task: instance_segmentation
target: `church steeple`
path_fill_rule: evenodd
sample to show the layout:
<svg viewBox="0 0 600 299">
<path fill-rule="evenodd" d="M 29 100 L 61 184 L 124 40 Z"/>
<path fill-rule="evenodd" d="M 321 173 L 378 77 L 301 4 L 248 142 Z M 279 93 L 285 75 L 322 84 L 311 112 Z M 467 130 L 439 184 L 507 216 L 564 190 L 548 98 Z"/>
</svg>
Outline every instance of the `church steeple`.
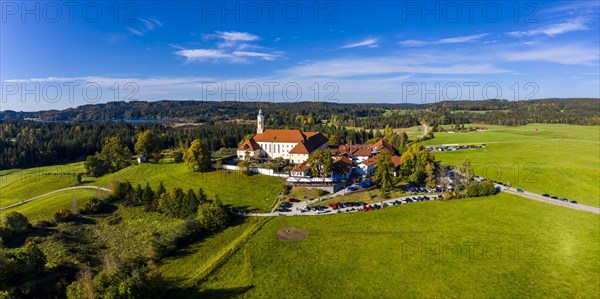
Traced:
<svg viewBox="0 0 600 299">
<path fill-rule="evenodd" d="M 257 118 L 257 134 L 260 134 L 264 132 L 264 118 L 262 114 L 262 109 L 260 109 Z"/>
</svg>

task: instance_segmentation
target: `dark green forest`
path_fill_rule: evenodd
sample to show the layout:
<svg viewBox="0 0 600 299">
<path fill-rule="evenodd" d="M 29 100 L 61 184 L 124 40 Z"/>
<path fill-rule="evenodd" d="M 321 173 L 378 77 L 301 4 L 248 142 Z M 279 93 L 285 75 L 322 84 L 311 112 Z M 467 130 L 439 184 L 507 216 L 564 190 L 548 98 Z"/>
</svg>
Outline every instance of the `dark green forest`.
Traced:
<svg viewBox="0 0 600 299">
<path fill-rule="evenodd" d="M 9 111 L 0 111 L 0 169 L 49 165 L 83 160 L 88 156 L 95 154 L 109 137 L 118 137 L 132 152 L 137 134 L 150 129 L 161 137 L 163 148 L 187 148 L 194 139 L 201 139 L 212 152 L 222 148 L 235 148 L 244 137 L 255 132 L 255 120 L 258 109 L 263 109 L 267 128 L 295 128 L 307 131 L 319 131 L 327 136 L 336 135 L 341 143 L 363 143 L 374 137 L 373 129 L 411 127 L 423 122 L 434 126 L 439 125 L 477 123 L 514 126 L 532 123 L 557 123 L 581 125 L 600 125 L 600 99 L 546 99 L 518 102 L 502 100 L 470 101 L 453 101 L 419 105 L 411 104 L 347 104 L 314 102 L 292 103 L 226 102 L 170 101 L 148 102 L 114 102 L 96 105 L 87 105 L 60 111 L 21 112 Z M 127 122 L 122 120 L 144 120 L 140 122 Z M 355 130 L 348 127 L 362 128 L 366 130 Z"/>
</svg>

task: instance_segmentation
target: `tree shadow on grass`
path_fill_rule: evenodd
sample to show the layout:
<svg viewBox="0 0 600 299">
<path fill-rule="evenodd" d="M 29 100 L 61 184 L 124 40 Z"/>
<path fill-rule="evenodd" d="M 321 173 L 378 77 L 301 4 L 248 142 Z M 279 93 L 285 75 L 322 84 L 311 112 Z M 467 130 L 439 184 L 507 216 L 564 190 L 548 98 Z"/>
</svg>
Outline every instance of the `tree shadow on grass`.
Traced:
<svg viewBox="0 0 600 299">
<path fill-rule="evenodd" d="M 261 211 L 259 208 L 248 206 L 234 206 L 231 204 L 223 204 L 223 205 L 226 209 L 230 211 L 234 211 L 240 213 L 240 212 L 251 213 L 258 213 L 263 212 L 265 211 Z"/>
<path fill-rule="evenodd" d="M 7 248 L 18 248 L 24 245 L 29 238 L 33 238 L 40 237 L 42 238 L 47 237 L 55 233 L 57 230 L 53 228 L 48 228 L 34 227 L 25 233 L 14 236 L 6 241 L 3 245 Z"/>
<path fill-rule="evenodd" d="M 194 246 L 195 244 L 199 244 L 204 242 L 216 235 L 220 234 L 223 230 L 217 230 L 219 231 L 206 232 L 201 235 L 198 240 L 182 245 L 181 247 L 171 254 L 170 253 L 167 257 L 176 259 L 185 257 L 196 253 L 196 249 Z M 225 229 L 235 227 L 243 224 L 247 221 L 246 217 L 233 216 Z"/>
<path fill-rule="evenodd" d="M 172 290 L 169 295 L 170 298 L 223 298 L 242 297 L 245 293 L 254 288 L 253 284 L 248 286 L 231 288 L 215 289 L 200 289 L 196 287 L 177 288 Z"/>
</svg>

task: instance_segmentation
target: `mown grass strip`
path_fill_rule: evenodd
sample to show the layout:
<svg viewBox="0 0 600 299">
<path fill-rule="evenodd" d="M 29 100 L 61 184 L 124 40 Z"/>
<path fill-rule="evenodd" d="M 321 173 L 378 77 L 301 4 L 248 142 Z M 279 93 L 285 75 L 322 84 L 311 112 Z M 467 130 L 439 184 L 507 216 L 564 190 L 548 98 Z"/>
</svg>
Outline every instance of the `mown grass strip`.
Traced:
<svg viewBox="0 0 600 299">
<path fill-rule="evenodd" d="M 186 285 L 199 285 L 203 281 L 214 271 L 226 262 L 230 256 L 231 256 L 247 242 L 250 238 L 255 233 L 265 224 L 269 221 L 265 218 L 261 218 L 256 223 L 251 226 L 238 237 L 220 250 L 201 267 L 197 274 L 191 278 Z"/>
</svg>

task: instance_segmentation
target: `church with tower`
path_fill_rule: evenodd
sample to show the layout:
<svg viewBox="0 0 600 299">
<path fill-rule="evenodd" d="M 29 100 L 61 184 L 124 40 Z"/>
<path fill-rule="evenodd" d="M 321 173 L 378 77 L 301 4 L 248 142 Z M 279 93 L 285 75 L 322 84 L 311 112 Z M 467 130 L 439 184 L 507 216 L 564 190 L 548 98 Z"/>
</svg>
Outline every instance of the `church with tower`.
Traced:
<svg viewBox="0 0 600 299">
<path fill-rule="evenodd" d="M 299 130 L 277 130 L 265 129 L 264 117 L 260 109 L 257 118 L 257 130 L 255 135 L 251 138 L 245 140 L 237 150 L 237 154 L 238 158 L 243 160 L 248 156 L 255 159 L 276 159 L 280 157 L 296 164 L 305 162 L 314 151 L 328 149 L 329 145 L 329 139 L 319 132 L 303 132 Z"/>
</svg>

